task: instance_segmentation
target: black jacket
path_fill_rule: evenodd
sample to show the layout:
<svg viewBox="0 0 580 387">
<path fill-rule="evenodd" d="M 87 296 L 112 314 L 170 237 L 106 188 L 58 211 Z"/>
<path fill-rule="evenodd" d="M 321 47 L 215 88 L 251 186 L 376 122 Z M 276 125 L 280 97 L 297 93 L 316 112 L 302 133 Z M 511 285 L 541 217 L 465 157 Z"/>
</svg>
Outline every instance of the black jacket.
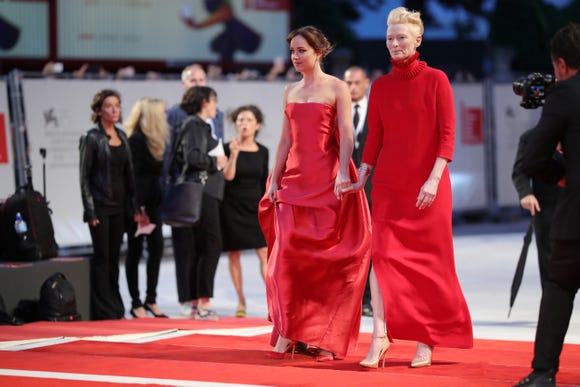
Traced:
<svg viewBox="0 0 580 387">
<path fill-rule="evenodd" d="M 211 134 L 211 126 L 195 115 L 189 117 L 183 122 L 180 135 L 181 140 L 176 143 L 176 150 L 175 161 L 170 167 L 170 174 L 175 177 L 176 169 L 181 173 L 185 167 L 185 180 L 191 181 L 199 179 L 200 174 L 207 177 L 204 190 L 205 193 L 222 201 L 225 184 L 223 173 L 217 166 L 217 158 L 213 156 L 209 156 L 208 151 L 212 149 L 218 145 L 218 140 L 214 139 Z"/>
<path fill-rule="evenodd" d="M 359 168 L 361 163 L 363 151 L 366 140 L 368 133 L 368 127 L 367 114 L 365 114 L 364 120 L 363 127 L 362 131 L 357 135 L 353 142 L 354 142 L 352 157 L 353 162 L 354 162 L 356 167 Z M 365 193 L 369 206 L 372 206 L 371 194 L 372 188 L 372 179 L 374 172 L 374 168 L 370 174 L 365 185 L 364 189 Z M 358 141 L 358 148 L 356 145 Z"/>
<path fill-rule="evenodd" d="M 135 180 L 135 200 L 138 207 L 144 206 L 148 209 L 155 208 L 160 206 L 162 197 L 161 180 L 163 161 L 155 159 L 148 148 L 147 138 L 138 126 L 128 140 L 131 148 Z"/>
<path fill-rule="evenodd" d="M 577 105 L 580 100 L 580 73 L 566 80 L 557 82 L 551 89 L 548 95 L 538 124 L 532 130 L 522 158 L 523 170 L 529 175 L 541 178 L 545 181 L 553 183 L 559 180 L 564 176 L 566 180 L 566 187 L 558 203 L 552 226 L 552 239 L 561 240 L 580 240 L 580 110 Z M 553 158 L 553 152 L 559 142 L 561 143 L 563 154 L 563 161 Z"/>
<path fill-rule="evenodd" d="M 522 158 L 530 136 L 531 129 L 526 131 L 520 136 L 517 150 L 512 172 L 512 181 L 517 192 L 520 200 L 526 196 L 533 194 L 537 199 L 542 210 L 551 208 L 555 208 L 559 196 L 563 190 L 561 187 L 553 183 L 548 183 L 536 177 L 531 177 L 523 172 L 522 163 Z"/>
<path fill-rule="evenodd" d="M 110 177 L 110 160 L 109 137 L 99 123 L 97 127 L 91 129 L 86 133 L 81 136 L 79 145 L 80 155 L 80 178 L 81 192 L 84 210 L 83 219 L 86 223 L 96 219 L 95 205 L 113 206 L 117 203 L 111 203 L 112 189 Z M 134 191 L 133 168 L 131 153 L 127 138 L 124 132 L 120 129 L 116 128 L 118 134 L 128 154 L 129 167 L 125 171 L 125 179 L 127 191 L 127 197 L 126 202 L 128 214 L 133 214 L 137 212 L 134 200 Z"/>
</svg>

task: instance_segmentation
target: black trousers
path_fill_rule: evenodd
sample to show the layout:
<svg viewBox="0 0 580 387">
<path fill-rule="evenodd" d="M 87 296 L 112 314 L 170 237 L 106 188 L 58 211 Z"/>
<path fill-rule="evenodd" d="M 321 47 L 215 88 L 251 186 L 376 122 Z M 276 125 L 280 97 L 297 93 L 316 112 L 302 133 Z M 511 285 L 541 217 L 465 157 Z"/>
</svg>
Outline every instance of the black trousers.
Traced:
<svg viewBox="0 0 580 387">
<path fill-rule="evenodd" d="M 537 251 L 538 251 L 538 260 L 540 277 L 542 288 L 543 289 L 548 276 L 548 270 L 551 254 L 551 249 L 550 226 L 553 220 L 554 209 L 554 205 L 542 204 L 542 210 L 535 215 L 534 220 L 534 228 Z"/>
<path fill-rule="evenodd" d="M 536 370 L 558 369 L 560 356 L 572 313 L 575 296 L 580 285 L 580 240 L 557 240 L 552 242 L 552 254 L 548 270 L 548 278 L 544 283 L 537 327 L 532 367 Z"/>
<path fill-rule="evenodd" d="M 213 298 L 214 280 L 222 247 L 222 241 L 220 219 L 220 201 L 204 193 L 202 205 L 202 213 L 200 223 L 192 227 L 172 227 L 172 238 L 175 262 L 177 289 L 179 302 L 186 302 L 200 298 Z"/>
<path fill-rule="evenodd" d="M 146 240 L 147 246 L 146 279 L 146 283 L 145 304 L 155 304 L 157 295 L 156 290 L 158 284 L 160 265 L 163 253 L 164 243 L 162 232 L 162 226 L 159 208 L 152 207 L 146 209 L 151 223 L 157 225 L 150 235 L 141 235 L 138 237 L 134 237 L 138 225 L 131 219 L 128 220 L 127 232 L 128 236 L 128 249 L 125 264 L 128 288 L 132 301 L 131 308 L 137 308 L 143 305 L 140 298 L 139 291 L 139 273 L 138 268 L 140 260 L 143 254 L 143 245 Z"/>
<path fill-rule="evenodd" d="M 90 262 L 91 289 L 90 293 L 91 307 L 91 320 L 118 319 L 123 318 L 125 311 L 119 289 L 119 262 L 120 250 L 125 229 L 125 212 L 112 214 L 97 207 L 95 211 L 100 223 L 94 227 L 89 226 L 93 247 L 93 256 Z"/>
</svg>

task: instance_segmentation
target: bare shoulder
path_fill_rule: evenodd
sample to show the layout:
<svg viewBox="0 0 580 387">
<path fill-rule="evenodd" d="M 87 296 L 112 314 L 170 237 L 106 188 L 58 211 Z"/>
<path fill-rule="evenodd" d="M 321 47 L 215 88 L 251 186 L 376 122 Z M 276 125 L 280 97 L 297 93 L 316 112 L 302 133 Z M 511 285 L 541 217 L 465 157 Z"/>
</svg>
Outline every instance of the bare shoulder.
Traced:
<svg viewBox="0 0 580 387">
<path fill-rule="evenodd" d="M 343 80 L 331 75 L 327 76 L 329 77 L 328 81 L 336 92 L 348 91 L 348 87 L 346 83 Z"/>
</svg>

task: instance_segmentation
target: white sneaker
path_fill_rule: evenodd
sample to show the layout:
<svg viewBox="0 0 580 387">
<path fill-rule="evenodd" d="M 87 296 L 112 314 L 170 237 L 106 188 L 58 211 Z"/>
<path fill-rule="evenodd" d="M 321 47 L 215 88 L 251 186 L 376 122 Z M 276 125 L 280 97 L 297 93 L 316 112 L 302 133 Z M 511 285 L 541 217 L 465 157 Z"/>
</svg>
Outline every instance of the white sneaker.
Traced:
<svg viewBox="0 0 580 387">
<path fill-rule="evenodd" d="M 180 314 L 186 317 L 191 317 L 193 312 L 193 310 L 191 302 L 185 302 L 179 304 Z"/>
</svg>

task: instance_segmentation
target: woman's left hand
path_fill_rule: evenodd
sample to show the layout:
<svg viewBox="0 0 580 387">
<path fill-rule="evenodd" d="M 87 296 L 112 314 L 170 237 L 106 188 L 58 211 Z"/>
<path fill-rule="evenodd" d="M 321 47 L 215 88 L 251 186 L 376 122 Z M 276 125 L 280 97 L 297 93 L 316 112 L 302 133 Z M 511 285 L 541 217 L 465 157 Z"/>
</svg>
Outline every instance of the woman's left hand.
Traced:
<svg viewBox="0 0 580 387">
<path fill-rule="evenodd" d="M 420 190 L 419 194 L 417 198 L 416 207 L 422 210 L 426 208 L 431 206 L 435 200 L 439 183 L 437 179 L 430 177 L 423 185 Z"/>
<path fill-rule="evenodd" d="M 341 200 L 343 196 L 343 190 L 351 185 L 351 182 L 348 173 L 339 171 L 337 174 L 335 181 L 334 190 L 335 195 L 337 199 Z"/>
</svg>

